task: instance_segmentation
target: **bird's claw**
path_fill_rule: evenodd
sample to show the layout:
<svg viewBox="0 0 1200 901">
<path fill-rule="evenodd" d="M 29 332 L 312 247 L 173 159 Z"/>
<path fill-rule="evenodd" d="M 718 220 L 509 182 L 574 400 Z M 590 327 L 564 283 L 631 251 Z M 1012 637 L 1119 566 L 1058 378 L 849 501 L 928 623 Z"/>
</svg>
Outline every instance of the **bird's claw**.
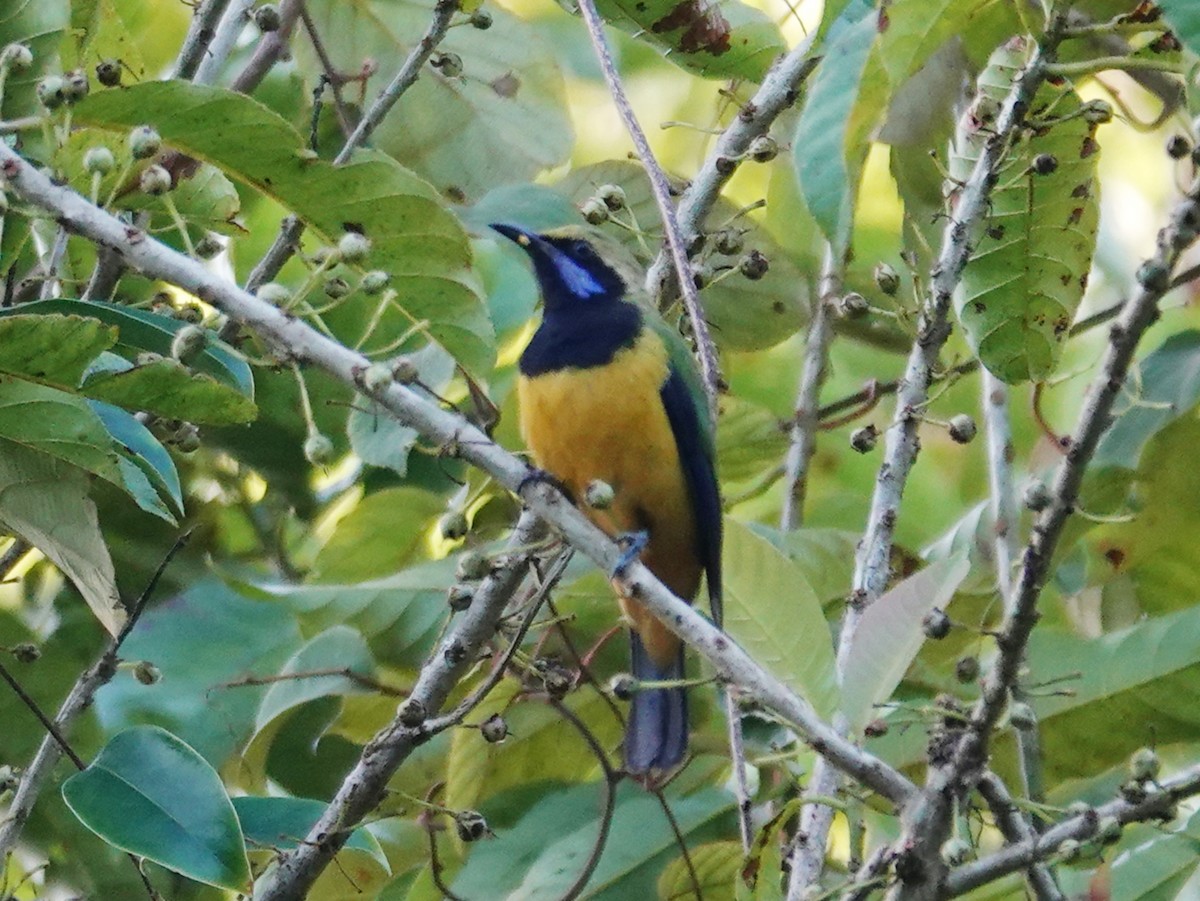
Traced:
<svg viewBox="0 0 1200 901">
<path fill-rule="evenodd" d="M 648 544 L 650 535 L 644 530 L 621 533 L 615 540 L 622 552 L 611 572 L 613 578 L 622 576 L 630 565 L 637 560 Z"/>
<path fill-rule="evenodd" d="M 543 483 L 551 485 L 566 497 L 571 498 L 571 493 L 566 485 L 553 474 L 546 470 L 535 467 L 530 467 L 518 486 L 516 493 L 519 498 L 523 496 L 525 489 L 535 484 Z"/>
</svg>

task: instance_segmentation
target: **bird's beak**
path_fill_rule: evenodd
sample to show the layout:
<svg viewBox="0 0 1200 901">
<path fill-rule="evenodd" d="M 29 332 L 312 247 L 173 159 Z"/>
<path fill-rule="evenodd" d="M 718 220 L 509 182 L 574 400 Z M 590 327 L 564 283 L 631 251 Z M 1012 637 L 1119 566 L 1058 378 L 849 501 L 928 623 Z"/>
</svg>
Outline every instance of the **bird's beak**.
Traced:
<svg viewBox="0 0 1200 901">
<path fill-rule="evenodd" d="M 493 223 L 489 226 L 497 232 L 513 241 L 527 251 L 541 242 L 540 237 L 536 234 L 514 225 L 503 223 Z"/>
</svg>

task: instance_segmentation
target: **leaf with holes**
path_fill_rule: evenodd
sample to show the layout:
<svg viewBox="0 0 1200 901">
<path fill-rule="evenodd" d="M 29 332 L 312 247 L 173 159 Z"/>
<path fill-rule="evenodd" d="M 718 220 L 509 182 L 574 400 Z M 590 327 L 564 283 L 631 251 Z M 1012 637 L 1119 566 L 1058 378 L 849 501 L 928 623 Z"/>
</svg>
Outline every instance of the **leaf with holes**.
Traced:
<svg viewBox="0 0 1200 901">
<path fill-rule="evenodd" d="M 1055 369 L 1086 285 L 1098 226 L 1097 143 L 1094 136 L 1096 125 L 1081 114 L 1083 103 L 1071 86 L 1044 86 L 1035 97 L 1027 116 L 1031 127 L 1007 155 L 984 222 L 976 234 L 961 236 L 974 247 L 953 302 L 967 339 L 985 367 L 1007 384 L 1045 380 Z M 1014 78 L 1028 59 L 1029 45 L 1018 37 L 996 51 L 978 80 L 978 94 L 960 119 L 950 160 L 950 176 L 960 181 L 967 179 L 992 131 L 994 120 Z"/>
</svg>

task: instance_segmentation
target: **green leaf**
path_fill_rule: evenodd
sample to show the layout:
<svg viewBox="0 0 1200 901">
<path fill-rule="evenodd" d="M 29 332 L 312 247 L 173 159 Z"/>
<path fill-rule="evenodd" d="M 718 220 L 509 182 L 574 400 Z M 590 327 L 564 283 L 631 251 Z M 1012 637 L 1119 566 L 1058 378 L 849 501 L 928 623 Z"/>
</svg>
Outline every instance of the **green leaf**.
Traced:
<svg viewBox="0 0 1200 901">
<path fill-rule="evenodd" d="M 800 567 L 820 600 L 824 603 L 845 598 L 850 592 L 853 573 L 855 550 L 860 536 L 856 533 L 844 530 L 810 527 L 799 528 L 782 534 L 777 530 L 760 527 L 755 529 L 779 548 Z"/>
<path fill-rule="evenodd" d="M 316 823 L 326 806 L 323 802 L 310 799 L 286 797 L 244 797 L 232 799 L 252 858 L 262 856 L 264 864 L 276 850 L 289 850 L 296 847 Z M 350 901 L 368 896 L 381 889 L 391 874 L 391 868 L 378 840 L 364 827 L 352 830 L 344 846 L 306 894 L 307 901 Z"/>
<path fill-rule="evenodd" d="M 96 709 L 100 722 L 109 733 L 140 723 L 151 722 L 166 727 L 191 745 L 215 766 L 220 766 L 251 732 L 260 700 L 268 688 L 260 686 L 223 687 L 248 675 L 269 675 L 276 672 L 301 643 L 301 634 L 293 613 L 283 604 L 255 600 L 210 577 L 189 585 L 186 591 L 148 609 L 122 647 L 125 658 L 154 661 L 164 675 L 161 681 L 147 687 L 126 674 L 118 677 L 97 694 Z"/>
<path fill-rule="evenodd" d="M 808 282 L 766 230 L 741 217 L 735 224 L 747 230 L 744 236 L 746 250 L 757 249 L 767 257 L 770 268 L 762 278 L 753 282 L 736 273 L 702 291 L 700 298 L 715 341 L 724 350 L 751 350 L 775 346 L 807 323 L 809 306 Z M 649 249 L 660 247 L 659 215 L 643 167 L 629 161 L 611 161 L 573 169 L 557 185 L 577 204 L 581 204 L 603 184 L 616 184 L 625 190 L 629 212 L 616 216 L 635 220 L 646 233 L 607 225 L 600 229 L 625 244 L 644 266 L 649 263 Z M 713 251 L 704 259 L 716 273 L 737 265 L 738 258 Z M 722 199 L 716 203 L 710 218 L 714 221 L 730 220 L 738 213 L 737 205 Z"/>
<path fill-rule="evenodd" d="M 28 304 L 13 308 L 22 312 L 0 318 L 0 371 L 57 387 L 74 388 L 78 386 L 88 365 L 102 352 L 114 346 L 117 340 L 117 330 L 94 319 L 71 315 L 29 315 L 24 312 Z"/>
<path fill-rule="evenodd" d="M 388 157 L 374 152 L 360 152 L 349 164 L 338 167 L 308 157 L 301 136 L 282 118 L 244 94 L 178 81 L 150 81 L 115 91 L 92 94 L 75 108 L 75 121 L 115 130 L 151 122 L 165 141 L 191 156 L 214 165 L 298 213 L 326 242 L 335 243 L 350 223 L 372 240 L 370 266 L 390 272 L 398 296 L 374 329 L 367 349 L 388 344 L 420 320 L 429 321 L 429 333 L 467 367 L 488 368 L 494 356 L 493 337 L 470 267 L 470 249 L 465 233 L 431 186 Z M 379 298 L 355 292 L 324 318 L 345 341 L 356 343 L 379 306 Z M 450 126 L 439 118 L 439 134 L 444 138 Z M 404 127 L 413 128 L 412 119 L 405 117 Z"/>
<path fill-rule="evenodd" d="M 1194 53 L 1200 53 L 1200 8 L 1191 0 L 1158 0 L 1156 5 L 1162 12 L 1170 26 L 1172 31 L 1181 42 Z"/>
<path fill-rule="evenodd" d="M 348 677 L 340 675 L 302 675 L 315 672 L 346 670 L 368 677 L 373 676 L 374 665 L 365 641 L 357 631 L 347 626 L 336 626 L 308 640 L 287 662 L 277 675 L 286 676 L 301 674 L 298 678 L 275 681 L 262 699 L 256 719 L 255 728 L 256 735 L 274 720 L 288 711 L 321 697 L 340 696 L 364 691 L 362 687 Z"/>
<path fill-rule="evenodd" d="M 1048 628 L 1034 630 L 1026 660 L 1031 678 L 1039 682 L 1064 678 L 1071 694 L 1057 693 L 1032 701 L 1042 726 L 1041 739 L 1047 778 L 1054 781 L 1093 772 L 1124 761 L 1136 748 L 1148 742 L 1151 736 L 1136 729 L 1113 728 L 1113 724 L 1154 724 L 1153 740 L 1160 744 L 1193 739 L 1200 724 L 1196 685 L 1200 670 L 1200 608 L 1192 607 L 1096 638 L 1085 638 Z"/>
<path fill-rule="evenodd" d="M 81 822 L 109 843 L 197 881 L 235 891 L 248 891 L 251 877 L 238 818 L 218 775 L 191 747 L 161 728 L 143 725 L 115 735 L 87 768 L 66 781 L 62 790 L 64 799 Z"/>
<path fill-rule="evenodd" d="M 664 51 L 668 60 L 706 77 L 760 81 L 778 56 L 786 51 L 787 47 L 777 25 L 762 11 L 735 0 L 718 3 L 699 0 L 601 0 L 597 4 L 598 12 L 610 23 Z"/>
<path fill-rule="evenodd" d="M 350 582 L 379 577 L 396 572 L 410 562 L 423 541 L 435 515 L 444 510 L 444 500 L 431 492 L 412 487 L 397 487 L 378 491 L 364 498 L 338 522 L 334 533 L 318 553 L 313 565 L 317 580 L 324 582 L 346 581 Z"/>
<path fill-rule="evenodd" d="M 463 62 L 462 75 L 453 78 L 429 67 L 404 96 L 404 115 L 387 117 L 372 135 L 372 144 L 428 179 L 446 196 L 458 200 L 476 199 L 496 184 L 527 179 L 566 160 L 571 147 L 571 128 L 565 107 L 563 82 L 556 60 L 535 28 L 502 7 L 489 6 L 493 26 L 484 31 L 468 27 L 452 28 L 438 50 L 457 53 Z M 308 7 L 335 67 L 356 72 L 364 58 L 404 60 L 427 26 L 433 10 L 433 0 L 353 0 L 319 0 Z M 315 79 L 325 71 L 307 44 L 297 47 L 298 61 L 307 78 Z"/>
<path fill-rule="evenodd" d="M 146 70 L 139 43 L 130 32 L 122 6 L 113 0 L 77 0 L 71 4 L 71 28 L 75 46 L 73 67 L 88 68 L 98 60 L 107 59 L 118 59 L 138 79 L 143 78 Z"/>
<path fill-rule="evenodd" d="M 876 35 L 875 23 L 871 17 L 864 17 L 841 31 L 839 36 L 830 40 L 824 60 L 812 80 L 805 105 L 795 131 L 793 153 L 802 192 L 807 206 L 829 241 L 841 252 L 848 246 L 853 222 L 854 187 L 867 150 L 866 146 L 849 144 L 850 117 L 858 98 L 864 72 Z"/>
<path fill-rule="evenodd" d="M 821 714 L 827 716 L 836 708 L 838 695 L 832 641 L 821 603 L 799 567 L 769 542 L 736 520 L 726 517 L 723 561 L 724 575 L 725 629 L 755 660 L 803 697 Z M 797 635 L 803 637 L 805 653 L 796 654 Z"/>
<path fill-rule="evenodd" d="M 476 845 L 451 889 L 458 895 L 469 898 L 519 897 L 528 901 L 554 901 L 574 881 L 596 841 L 598 826 L 597 795 L 600 787 L 595 784 L 548 792 L 511 828 L 498 832 L 496 839 Z M 599 862 L 581 899 L 653 898 L 658 872 L 652 862 L 676 853 L 677 843 L 655 799 L 626 781 L 620 787 L 608 839 Z M 731 809 L 734 800 L 728 793 L 707 788 L 687 797 L 668 797 L 683 837 L 703 832 L 705 826 Z"/>
<path fill-rule="evenodd" d="M 132 415 L 117 407 L 98 401 L 88 401 L 89 405 L 100 418 L 104 426 L 117 445 L 122 464 L 130 462 L 143 472 L 153 490 L 153 496 L 133 495 L 143 509 L 173 521 L 175 516 L 184 513 L 182 490 L 177 470 L 169 453 L 144 425 Z M 168 511 L 162 504 L 162 496 L 171 500 L 172 508 Z M 127 478 L 126 489 L 132 488 Z M 123 464 L 122 473 L 126 472 Z"/>
<path fill-rule="evenodd" d="M 12 534 L 21 536 L 48 557 L 73 583 L 105 629 L 114 636 L 125 622 L 125 612 L 118 595 L 112 561 L 99 527 L 95 505 L 88 497 L 89 479 L 83 470 L 6 439 L 0 439 L 0 524 Z"/>
<path fill-rule="evenodd" d="M 731 395 L 721 398 L 721 415 L 718 420 L 716 446 L 719 465 L 718 469 L 723 483 L 754 481 L 775 469 L 786 453 L 789 442 L 786 428 L 771 411 L 755 403 Z"/>
<path fill-rule="evenodd" d="M 56 299 L 23 304 L 11 310 L 0 310 L 0 328 L 6 316 L 60 314 L 94 319 L 118 327 L 117 348 L 132 356 L 143 350 L 169 356 L 174 335 L 188 323 L 174 318 L 117 304 L 65 299 Z M 235 389 L 250 399 L 254 396 L 253 375 L 244 358 L 211 336 L 204 348 L 189 364 L 191 368 Z M 77 381 L 60 387 L 78 387 Z"/>
<path fill-rule="evenodd" d="M 705 901 L 734 901 L 734 887 L 744 863 L 744 853 L 738 841 L 721 841 L 702 845 L 689 849 L 690 862 L 696 878 L 694 883 L 686 860 L 682 856 L 669 863 L 658 880 L 658 898 L 662 901 L 678 901 L 695 897 L 695 886 L 697 882 Z"/>
<path fill-rule="evenodd" d="M 1134 365 L 1126 380 L 1122 397 L 1127 404 L 1115 413 L 1116 420 L 1101 439 L 1093 459 L 1093 467 L 1115 466 L 1136 471 L 1146 443 L 1169 423 L 1193 410 L 1200 401 L 1200 331 L 1188 330 L 1170 336 L 1162 345 Z"/>
<path fill-rule="evenodd" d="M 859 178 L 870 145 L 892 100 L 952 36 L 969 29 L 978 10 L 989 5 L 981 0 L 898 0 L 877 11 L 857 4 L 846 9 L 829 32 L 829 44 L 798 125 L 792 151 L 807 206 L 840 256 L 849 248 Z"/>
<path fill-rule="evenodd" d="M 118 466 L 118 457 L 112 441 L 99 417 L 85 400 L 54 389 L 12 378 L 0 377 L 0 437 L 21 445 L 30 450 L 53 457 L 94 474 L 122 487 L 122 479 Z"/>
<path fill-rule="evenodd" d="M 454 579 L 454 560 L 441 560 L 416 565 L 382 579 L 354 583 L 321 585 L 259 584 L 246 587 L 249 593 L 277 600 L 295 612 L 308 630 L 323 631 L 342 623 L 351 626 L 370 639 L 376 655 L 392 664 L 413 666 L 421 662 L 432 641 L 431 633 L 440 627 L 446 615 L 445 592 Z"/>
<path fill-rule="evenodd" d="M 145 364 L 135 365 L 122 371 L 105 371 L 95 373 L 85 381 L 80 390 L 87 396 L 129 409 L 149 412 L 167 418 L 175 418 L 199 424 L 227 425 L 249 422 L 257 416 L 257 409 L 253 401 L 240 392 L 202 373 L 194 372 L 176 360 L 164 357 Z"/>
<path fill-rule="evenodd" d="M 1049 126 L 1026 130 L 1027 137 L 1009 150 L 1007 167 L 991 197 L 990 213 L 980 234 L 970 236 L 974 249 L 954 298 L 955 308 L 971 346 L 988 369 L 1004 382 L 1043 381 L 1055 370 L 1087 282 L 1098 224 L 1098 189 L 1096 182 L 1099 146 L 1094 138 L 1096 125 L 1078 114 L 1083 102 L 1070 86 L 1046 86 L 1036 95 L 1028 115 L 1031 122 Z M 949 167 L 952 179 L 966 180 L 993 132 L 992 124 L 1016 74 L 1028 58 L 1027 46 L 1008 43 L 996 51 L 978 81 L 978 95 L 960 120 Z M 1036 174 L 1031 167 L 1038 157 L 1054 159 L 1057 168 L 1046 174 Z"/>
<path fill-rule="evenodd" d="M 600 767 L 594 755 L 573 727 L 549 706 L 535 703 L 513 703 L 523 689 L 516 680 L 505 680 L 472 715 L 479 722 L 494 714 L 503 713 L 511 735 L 501 744 L 490 744 L 475 730 L 455 729 L 446 761 L 446 805 L 454 809 L 472 808 L 508 789 L 527 785 L 532 781 L 590 782 L 600 775 Z M 605 699 L 595 692 L 577 691 L 568 696 L 566 704 L 588 727 L 602 747 L 618 746 L 624 725 L 613 713 Z"/>
<path fill-rule="evenodd" d="M 1196 872 L 1200 855 L 1200 815 L 1193 813 L 1185 822 L 1169 828 L 1144 829 L 1145 834 L 1130 837 L 1137 842 L 1130 852 L 1116 855 L 1111 866 L 1110 877 L 1111 897 L 1144 901 L 1182 901 L 1189 896 L 1179 891 Z"/>
<path fill-rule="evenodd" d="M 391 469 L 402 477 L 406 475 L 409 455 L 419 436 L 415 429 L 401 424 L 371 400 L 365 407 L 354 405 L 347 420 L 347 431 L 352 449 L 364 463 Z M 439 396 L 454 374 L 455 366 L 453 359 L 439 346 L 432 343 L 407 357 L 415 365 L 420 383 L 429 391 Z"/>
<path fill-rule="evenodd" d="M 845 662 L 842 684 L 841 711 L 855 730 L 861 729 L 874 715 L 874 706 L 891 697 L 923 643 L 922 618 L 934 607 L 945 608 L 970 567 L 965 557 L 955 556 L 931 564 L 893 587 L 864 610 Z"/>
</svg>

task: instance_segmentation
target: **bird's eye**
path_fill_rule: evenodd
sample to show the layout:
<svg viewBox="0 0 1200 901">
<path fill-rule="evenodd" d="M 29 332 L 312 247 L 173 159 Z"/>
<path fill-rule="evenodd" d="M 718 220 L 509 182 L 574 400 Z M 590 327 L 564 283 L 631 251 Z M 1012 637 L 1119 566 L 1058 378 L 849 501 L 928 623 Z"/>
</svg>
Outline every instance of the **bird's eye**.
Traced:
<svg viewBox="0 0 1200 901">
<path fill-rule="evenodd" d="M 582 260 L 591 260 L 596 258 L 595 251 L 589 243 L 581 240 L 575 242 L 572 248 L 572 255 L 576 258 Z"/>
</svg>

